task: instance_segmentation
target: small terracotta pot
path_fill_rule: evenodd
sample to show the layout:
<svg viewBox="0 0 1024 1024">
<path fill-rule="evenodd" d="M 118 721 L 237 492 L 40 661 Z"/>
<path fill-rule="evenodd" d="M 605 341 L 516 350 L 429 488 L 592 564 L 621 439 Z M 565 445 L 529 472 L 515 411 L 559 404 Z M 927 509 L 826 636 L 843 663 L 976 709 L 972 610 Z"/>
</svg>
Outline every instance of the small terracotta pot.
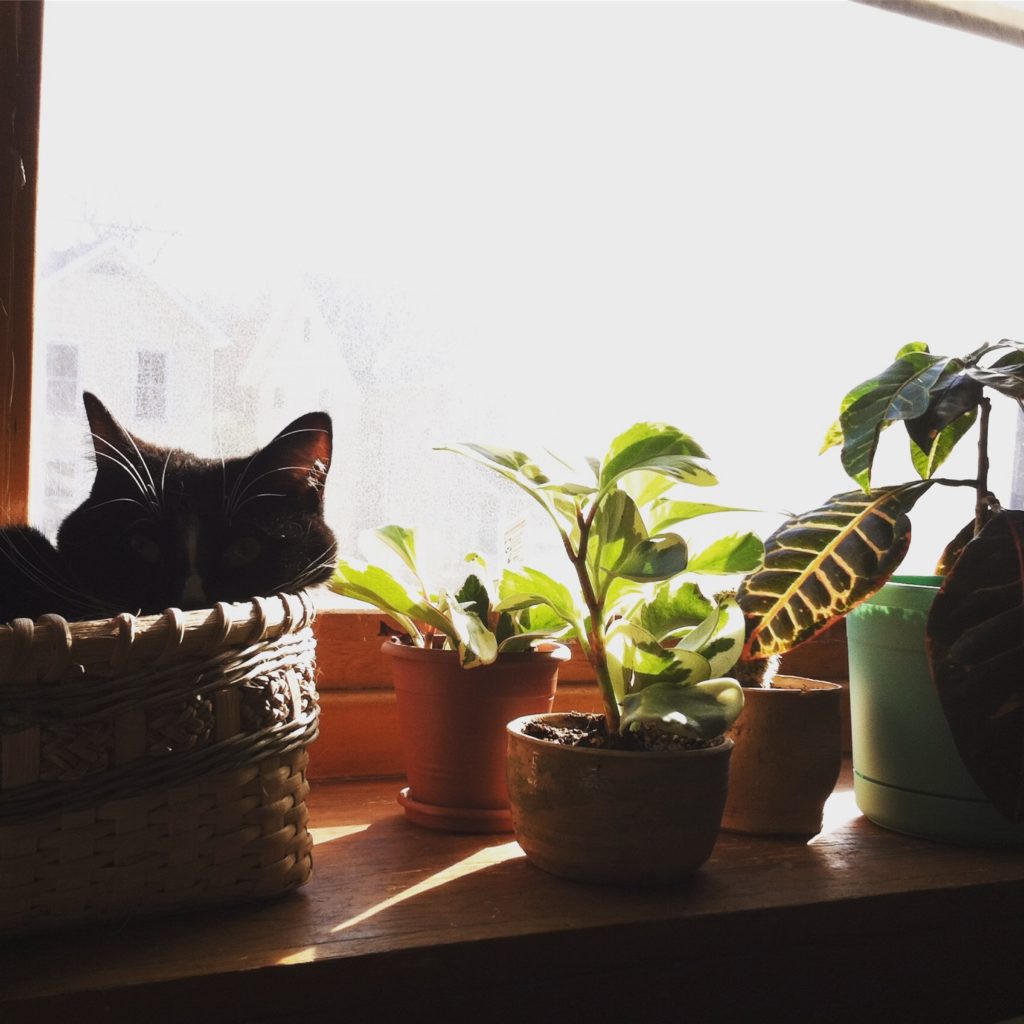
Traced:
<svg viewBox="0 0 1024 1024">
<path fill-rule="evenodd" d="M 841 686 L 832 683 L 790 676 L 776 676 L 770 688 L 745 688 L 744 708 L 728 734 L 735 742 L 730 773 L 729 792 L 721 825 L 724 830 L 746 834 L 812 836 L 821 830 L 824 804 L 837 782 L 842 760 Z"/>
<path fill-rule="evenodd" d="M 572 747 L 524 735 L 525 718 L 508 724 L 508 784 L 515 836 L 530 861 L 547 872 L 571 879 L 621 885 L 676 882 L 691 875 L 708 859 L 716 842 L 727 786 L 731 739 L 712 749 L 667 752 L 630 752 Z M 534 716 L 552 724 L 561 724 L 567 715 L 555 714 Z"/>
<path fill-rule="evenodd" d="M 569 657 L 568 649 L 556 644 L 550 651 L 500 655 L 492 664 L 463 670 L 456 652 L 418 648 L 387 641 L 381 649 L 391 660 L 408 786 L 398 796 L 409 820 L 431 829 L 480 833 L 512 831 L 505 772 L 507 722 L 522 715 L 550 710 L 556 688 L 558 666 Z"/>
</svg>

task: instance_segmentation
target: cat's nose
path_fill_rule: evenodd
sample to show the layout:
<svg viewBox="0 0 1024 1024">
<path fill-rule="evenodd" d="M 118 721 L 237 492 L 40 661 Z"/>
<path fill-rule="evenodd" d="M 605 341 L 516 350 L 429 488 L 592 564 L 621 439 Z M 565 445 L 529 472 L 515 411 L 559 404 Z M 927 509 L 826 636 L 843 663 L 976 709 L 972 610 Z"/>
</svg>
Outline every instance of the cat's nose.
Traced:
<svg viewBox="0 0 1024 1024">
<path fill-rule="evenodd" d="M 200 608 L 208 606 L 210 602 L 202 580 L 198 572 L 193 571 L 186 579 L 182 590 L 181 603 L 183 608 L 187 607 Z"/>
</svg>

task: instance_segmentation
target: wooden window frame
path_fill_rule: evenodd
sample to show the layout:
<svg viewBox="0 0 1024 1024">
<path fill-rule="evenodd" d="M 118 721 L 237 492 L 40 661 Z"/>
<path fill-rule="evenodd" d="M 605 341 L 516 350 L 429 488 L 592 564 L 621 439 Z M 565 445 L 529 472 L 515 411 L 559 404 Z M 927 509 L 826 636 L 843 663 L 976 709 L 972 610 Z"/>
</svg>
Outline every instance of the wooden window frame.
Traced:
<svg viewBox="0 0 1024 1024">
<path fill-rule="evenodd" d="M 4 135 L 0 147 L 4 215 L 0 217 L 0 408 L 0 525 L 25 521 L 27 515 L 32 377 L 32 344 L 35 226 L 38 173 L 40 84 L 43 4 L 37 0 L 16 0 L 0 5 L 0 124 Z"/>
</svg>

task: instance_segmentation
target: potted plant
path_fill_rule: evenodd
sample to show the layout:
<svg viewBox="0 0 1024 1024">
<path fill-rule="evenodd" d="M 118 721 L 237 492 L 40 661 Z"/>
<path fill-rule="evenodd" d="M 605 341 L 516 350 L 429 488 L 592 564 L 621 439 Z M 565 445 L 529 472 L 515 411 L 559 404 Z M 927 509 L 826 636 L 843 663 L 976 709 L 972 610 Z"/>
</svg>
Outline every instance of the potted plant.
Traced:
<svg viewBox="0 0 1024 1024">
<path fill-rule="evenodd" d="M 848 614 L 855 789 L 859 806 L 872 819 L 886 827 L 935 838 L 969 842 L 1024 841 L 1024 675 L 1020 670 L 1024 635 L 1024 512 L 1003 509 L 988 487 L 989 389 L 1021 402 L 1024 397 L 1024 344 L 1002 339 L 956 359 L 933 354 L 923 342 L 904 346 L 884 372 L 856 386 L 844 398 L 823 450 L 840 445 L 843 467 L 860 489 L 833 496 L 821 507 L 791 518 L 766 540 L 765 568 L 742 581 L 737 597 L 749 623 L 744 657 L 755 662 L 791 650 Z M 892 578 L 911 541 L 909 512 L 935 484 L 973 489 L 973 515 L 940 555 L 934 578 Z M 905 426 L 918 479 L 891 486 L 871 487 L 872 466 L 881 431 L 899 421 Z M 978 427 L 977 475 L 969 480 L 936 478 L 936 470 L 975 422 Z"/>
<path fill-rule="evenodd" d="M 717 482 L 705 465 L 706 454 L 697 442 L 676 428 L 659 423 L 638 423 L 614 439 L 600 462 L 591 458 L 582 472 L 559 460 L 553 476 L 523 452 L 463 443 L 449 448 L 512 480 L 543 508 L 556 528 L 572 571 L 569 585 L 535 568 L 508 567 L 501 578 L 498 610 L 535 612 L 557 629 L 569 629 L 593 668 L 603 698 L 604 716 L 575 713 L 523 717 L 509 724 L 508 782 L 515 833 L 528 858 L 544 870 L 571 878 L 618 884 L 672 881 L 689 875 L 708 859 L 716 839 L 726 794 L 731 741 L 724 735 L 742 708 L 743 690 L 728 674 L 744 642 L 744 619 L 733 596 L 707 597 L 698 584 L 699 576 L 741 574 L 761 565 L 763 544 L 752 532 L 721 537 L 695 553 L 672 526 L 730 507 L 678 499 L 671 491 L 677 484 L 707 486 Z"/>
<path fill-rule="evenodd" d="M 505 771 L 505 723 L 521 715 L 551 709 L 559 664 L 570 656 L 567 648 L 553 640 L 556 635 L 547 622 L 541 632 L 530 627 L 531 612 L 496 612 L 490 596 L 497 589 L 484 583 L 486 565 L 478 555 L 466 556 L 475 565 L 458 590 L 428 590 L 418 571 L 414 530 L 390 524 L 373 532 L 403 562 L 415 582 L 411 588 L 385 567 L 339 560 L 329 585 L 336 593 L 370 604 L 388 615 L 397 625 L 381 648 L 391 662 L 408 785 L 400 791 L 399 799 L 410 821 L 430 829 L 485 833 L 511 831 Z"/>
<path fill-rule="evenodd" d="M 744 710 L 728 733 L 735 743 L 730 770 L 730 785 L 722 822 L 723 830 L 745 834 L 802 837 L 815 836 L 822 828 L 825 804 L 838 779 L 842 763 L 843 744 L 842 687 L 832 682 L 779 672 L 780 658 L 748 660 L 741 656 L 732 672 L 744 688 Z"/>
</svg>

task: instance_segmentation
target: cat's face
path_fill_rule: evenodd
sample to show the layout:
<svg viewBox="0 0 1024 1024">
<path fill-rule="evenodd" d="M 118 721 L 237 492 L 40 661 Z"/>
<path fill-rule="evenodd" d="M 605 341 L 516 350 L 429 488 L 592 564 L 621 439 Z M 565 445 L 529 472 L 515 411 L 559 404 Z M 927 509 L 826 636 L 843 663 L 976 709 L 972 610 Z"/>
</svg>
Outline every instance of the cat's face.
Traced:
<svg viewBox="0 0 1024 1024">
<path fill-rule="evenodd" d="M 174 606 L 184 609 L 207 607 L 217 601 L 234 601 L 298 590 L 329 578 L 335 560 L 335 538 L 323 518 L 323 490 L 332 455 L 332 422 L 326 413 L 310 413 L 294 421 L 262 449 L 251 456 L 224 461 L 203 459 L 179 450 L 153 446 L 127 433 L 96 397 L 86 393 L 85 402 L 96 453 L 97 471 L 90 497 L 63 522 L 58 535 L 58 548 L 74 576 L 96 597 L 122 610 L 155 613 Z"/>
</svg>

